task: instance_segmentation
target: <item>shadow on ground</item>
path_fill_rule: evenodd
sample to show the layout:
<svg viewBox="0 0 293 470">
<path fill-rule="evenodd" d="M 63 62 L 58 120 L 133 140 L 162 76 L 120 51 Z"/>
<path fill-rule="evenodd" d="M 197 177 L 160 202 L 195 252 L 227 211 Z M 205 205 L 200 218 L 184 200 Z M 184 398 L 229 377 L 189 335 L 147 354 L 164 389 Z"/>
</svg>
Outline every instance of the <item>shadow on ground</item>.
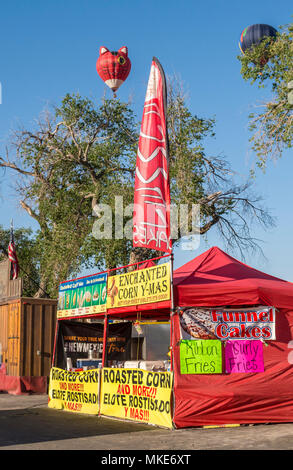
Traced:
<svg viewBox="0 0 293 470">
<path fill-rule="evenodd" d="M 118 434 L 125 433 L 145 431 L 152 431 L 156 429 L 148 425 L 122 421 L 97 416 L 71 413 L 44 407 L 45 408 L 32 408 L 8 410 L 0 411 L 0 448 L 11 445 L 18 445 L 48 441 L 69 439 Z"/>
</svg>

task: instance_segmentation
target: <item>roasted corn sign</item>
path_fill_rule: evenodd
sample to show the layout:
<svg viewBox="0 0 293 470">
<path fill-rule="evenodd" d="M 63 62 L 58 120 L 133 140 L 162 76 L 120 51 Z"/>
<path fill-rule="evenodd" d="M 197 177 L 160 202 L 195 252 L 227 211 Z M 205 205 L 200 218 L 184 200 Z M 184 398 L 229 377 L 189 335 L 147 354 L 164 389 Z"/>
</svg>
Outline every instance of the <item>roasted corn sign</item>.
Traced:
<svg viewBox="0 0 293 470">
<path fill-rule="evenodd" d="M 100 413 L 103 415 L 161 426 L 164 427 L 172 428 L 171 397 L 173 375 L 169 372 L 155 372 L 136 369 L 103 368 L 101 372 L 102 377 L 101 388 Z"/>
<path fill-rule="evenodd" d="M 49 408 L 62 409 L 66 411 L 84 413 L 97 415 L 99 411 L 99 393 L 100 369 L 94 369 L 80 372 L 68 371 L 54 367 L 50 371 L 49 393 L 48 391 L 49 398 L 48 403 Z"/>
<path fill-rule="evenodd" d="M 108 285 L 107 308 L 112 308 L 146 304 L 170 300 L 170 263 L 163 263 L 165 264 L 157 265 L 152 267 L 114 276 L 108 277 Z"/>
</svg>

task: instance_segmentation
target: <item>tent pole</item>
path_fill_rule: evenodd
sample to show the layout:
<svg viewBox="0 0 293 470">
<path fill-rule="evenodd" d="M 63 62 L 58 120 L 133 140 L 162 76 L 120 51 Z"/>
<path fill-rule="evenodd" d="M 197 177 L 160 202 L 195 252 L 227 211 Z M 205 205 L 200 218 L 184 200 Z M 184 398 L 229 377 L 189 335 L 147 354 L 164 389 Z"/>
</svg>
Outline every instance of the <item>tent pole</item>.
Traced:
<svg viewBox="0 0 293 470">
<path fill-rule="evenodd" d="M 174 304 L 173 285 L 173 263 L 174 259 L 173 248 L 171 254 L 170 260 L 171 258 L 171 267 L 170 281 L 171 297 L 171 303 L 170 322 L 170 370 L 173 371 L 173 320 Z"/>
<path fill-rule="evenodd" d="M 56 347 L 57 340 L 59 329 L 59 322 L 58 317 L 56 321 L 55 332 L 54 343 L 53 350 L 51 366 L 51 368 L 53 368 L 55 363 L 55 359 Z"/>
<path fill-rule="evenodd" d="M 107 345 L 108 326 L 108 317 L 106 312 L 104 319 L 104 323 L 103 340 L 103 345 L 102 362 L 102 368 L 106 367 L 105 366 L 105 363 L 107 359 L 106 351 Z"/>
</svg>

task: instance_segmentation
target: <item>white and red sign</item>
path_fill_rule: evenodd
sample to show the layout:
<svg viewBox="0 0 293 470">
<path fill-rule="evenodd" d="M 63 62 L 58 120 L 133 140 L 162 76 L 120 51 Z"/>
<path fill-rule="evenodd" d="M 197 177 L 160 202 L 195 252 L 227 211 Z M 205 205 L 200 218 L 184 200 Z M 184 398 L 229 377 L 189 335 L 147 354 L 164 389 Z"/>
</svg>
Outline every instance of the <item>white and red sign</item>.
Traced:
<svg viewBox="0 0 293 470">
<path fill-rule="evenodd" d="M 170 198 L 168 148 L 168 137 L 166 121 L 166 83 L 163 70 L 158 60 L 153 58 L 147 89 L 139 140 L 137 158 L 135 181 L 134 200 L 133 233 L 133 246 L 147 248 L 165 252 L 171 252 L 172 246 L 170 232 Z"/>
<path fill-rule="evenodd" d="M 195 307 L 180 309 L 179 313 L 180 317 L 181 335 L 182 339 L 204 339 L 237 340 L 242 339 L 249 340 L 275 340 L 275 307 L 264 306 L 251 309 L 207 309 Z"/>
</svg>

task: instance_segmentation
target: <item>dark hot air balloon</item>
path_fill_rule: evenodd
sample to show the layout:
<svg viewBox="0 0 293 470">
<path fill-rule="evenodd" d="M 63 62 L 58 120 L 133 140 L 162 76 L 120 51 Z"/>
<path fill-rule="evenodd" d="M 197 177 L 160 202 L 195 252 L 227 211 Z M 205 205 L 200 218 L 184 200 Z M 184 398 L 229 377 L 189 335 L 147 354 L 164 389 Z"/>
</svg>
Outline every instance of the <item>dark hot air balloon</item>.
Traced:
<svg viewBox="0 0 293 470">
<path fill-rule="evenodd" d="M 275 39 L 277 32 L 275 28 L 269 25 L 265 24 L 256 24 L 249 26 L 242 31 L 239 44 L 240 49 L 243 54 L 250 49 L 255 46 L 259 45 L 265 38 L 269 37 Z M 261 58 L 260 65 L 264 65 L 268 62 L 269 58 L 265 56 Z"/>
<path fill-rule="evenodd" d="M 125 46 L 116 51 L 110 51 L 105 47 L 100 47 L 100 55 L 97 61 L 96 66 L 97 71 L 102 80 L 106 83 L 113 92 L 115 97 L 117 97 L 115 93 L 128 76 L 130 72 L 131 68 L 131 62 L 128 56 L 128 50 L 126 46 Z"/>
</svg>

